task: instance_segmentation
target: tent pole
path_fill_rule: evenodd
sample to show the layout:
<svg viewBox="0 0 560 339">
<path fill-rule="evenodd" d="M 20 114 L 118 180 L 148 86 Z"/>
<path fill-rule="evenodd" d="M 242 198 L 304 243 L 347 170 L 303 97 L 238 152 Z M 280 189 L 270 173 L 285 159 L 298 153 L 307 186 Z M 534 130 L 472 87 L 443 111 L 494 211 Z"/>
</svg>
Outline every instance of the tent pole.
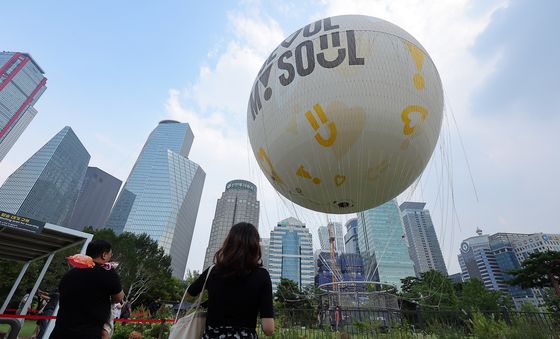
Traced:
<svg viewBox="0 0 560 339">
<path fill-rule="evenodd" d="M 0 314 L 4 314 L 7 307 L 19 285 L 28 267 L 30 262 L 28 261 L 27 261 L 22 268 L 8 295 L 0 309 Z"/>
</svg>

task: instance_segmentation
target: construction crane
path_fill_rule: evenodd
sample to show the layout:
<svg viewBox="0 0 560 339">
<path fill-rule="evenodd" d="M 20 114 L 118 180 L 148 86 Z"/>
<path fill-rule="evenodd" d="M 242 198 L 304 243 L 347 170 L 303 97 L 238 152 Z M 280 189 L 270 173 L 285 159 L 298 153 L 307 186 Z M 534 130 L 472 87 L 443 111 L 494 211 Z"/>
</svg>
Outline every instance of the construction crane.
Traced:
<svg viewBox="0 0 560 339">
<path fill-rule="evenodd" d="M 340 292 L 337 282 L 337 280 L 335 272 L 336 267 L 335 244 L 335 239 L 334 224 L 331 222 L 329 222 L 327 228 L 329 236 L 330 249 L 331 267 L 332 275 L 333 291 L 338 292 Z M 340 302 L 340 293 L 336 293 L 338 298 L 338 305 Z"/>
</svg>

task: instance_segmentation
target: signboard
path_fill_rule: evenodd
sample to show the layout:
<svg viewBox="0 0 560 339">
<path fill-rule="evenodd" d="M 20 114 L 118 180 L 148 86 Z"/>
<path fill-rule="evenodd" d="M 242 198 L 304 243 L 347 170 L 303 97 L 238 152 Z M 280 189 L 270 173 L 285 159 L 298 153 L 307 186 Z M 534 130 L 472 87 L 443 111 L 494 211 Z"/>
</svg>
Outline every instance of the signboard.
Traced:
<svg viewBox="0 0 560 339">
<path fill-rule="evenodd" d="M 38 234 L 41 233 L 46 223 L 41 221 L 36 220 L 6 212 L 0 211 L 0 227 L 6 227 L 36 233 Z"/>
</svg>

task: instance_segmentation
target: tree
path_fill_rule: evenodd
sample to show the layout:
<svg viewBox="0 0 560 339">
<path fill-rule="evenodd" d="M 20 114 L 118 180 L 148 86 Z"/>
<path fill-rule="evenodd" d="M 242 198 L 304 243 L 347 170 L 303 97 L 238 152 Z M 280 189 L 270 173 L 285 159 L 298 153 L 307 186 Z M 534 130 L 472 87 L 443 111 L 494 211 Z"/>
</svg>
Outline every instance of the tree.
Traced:
<svg viewBox="0 0 560 339">
<path fill-rule="evenodd" d="M 540 312 L 539 308 L 532 303 L 528 301 L 524 301 L 520 306 L 520 311 L 529 313 L 531 312 L 535 313 Z"/>
<path fill-rule="evenodd" d="M 550 289 L 548 289 L 544 291 L 543 296 L 544 306 L 549 312 L 556 313 L 560 312 L 560 296 L 558 296 Z"/>
<path fill-rule="evenodd" d="M 488 311 L 495 312 L 499 311 L 502 306 L 509 306 L 509 300 L 502 292 L 486 289 L 484 285 L 479 279 L 471 279 L 461 284 L 457 284 L 458 290 L 457 295 L 459 308 L 468 312 L 481 311 Z"/>
<path fill-rule="evenodd" d="M 315 308 L 313 306 L 314 293 L 307 289 L 304 292 L 300 291 L 298 284 L 290 279 L 282 278 L 281 279 L 274 296 L 275 302 L 275 310 L 279 311 L 278 316 L 279 324 L 285 326 L 297 324 L 309 324 L 316 320 Z"/>
<path fill-rule="evenodd" d="M 186 277 L 185 282 L 186 282 L 186 286 L 189 286 L 200 276 L 200 272 L 196 270 L 194 270 L 192 271 L 188 269 L 186 273 Z"/>
<path fill-rule="evenodd" d="M 457 297 L 452 282 L 449 278 L 438 271 L 434 270 L 430 270 L 421 274 L 419 278 L 413 277 L 407 277 L 401 280 L 402 282 L 402 289 L 401 296 L 406 300 L 413 300 L 422 306 L 427 306 L 431 308 L 454 309 L 457 305 Z"/>
<path fill-rule="evenodd" d="M 112 229 L 105 229 L 95 230 L 87 227 L 84 231 L 94 234 L 94 239 L 103 239 L 112 243 L 113 251 L 113 260 L 119 262 L 118 272 L 123 286 L 124 291 L 131 303 L 141 302 L 139 303 L 147 304 L 157 298 L 178 300 L 182 295 L 182 281 L 172 277 L 171 260 L 170 256 L 165 254 L 163 248 L 159 247 L 156 241 L 152 239 L 146 234 L 139 235 L 127 232 L 116 235 Z"/>
<path fill-rule="evenodd" d="M 560 297 L 560 252 L 554 251 L 547 251 L 545 252 L 537 252 L 533 253 L 522 263 L 521 268 L 512 270 L 508 272 L 514 276 L 508 283 L 512 285 L 519 285 L 524 288 L 537 288 L 553 287 L 556 296 Z"/>
<path fill-rule="evenodd" d="M 61 278 L 69 268 L 66 258 L 67 257 L 78 252 L 81 246 L 81 244 L 73 247 L 63 250 L 55 254 L 41 283 L 39 289 L 49 292 L 57 289 Z M 10 303 L 10 308 L 16 308 L 27 290 L 32 288 L 36 281 L 47 259 L 48 258 L 44 257 L 31 263 L 27 269 Z M 23 262 L 7 261 L 0 260 L 0 287 L 0 298 L 6 298 L 24 264 Z"/>
<path fill-rule="evenodd" d="M 277 287 L 277 290 L 274 296 L 276 301 L 277 307 L 281 309 L 296 309 L 311 308 L 311 304 L 306 296 L 300 290 L 298 285 L 295 281 L 285 278 L 281 278 L 280 282 Z"/>
</svg>

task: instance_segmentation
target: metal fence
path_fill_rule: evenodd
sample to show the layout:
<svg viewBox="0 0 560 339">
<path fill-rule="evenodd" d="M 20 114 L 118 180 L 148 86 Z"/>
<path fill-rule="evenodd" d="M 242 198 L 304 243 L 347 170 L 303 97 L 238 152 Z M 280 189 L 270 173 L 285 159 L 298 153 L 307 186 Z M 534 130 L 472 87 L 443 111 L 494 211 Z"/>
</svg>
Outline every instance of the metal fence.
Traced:
<svg viewBox="0 0 560 339">
<path fill-rule="evenodd" d="M 338 312 L 334 310 L 292 309 L 285 309 L 276 311 L 275 317 L 277 329 L 273 338 L 376 338 L 423 338 L 427 335 L 432 338 L 445 337 L 478 337 L 475 331 L 496 331 L 503 334 L 504 338 L 521 335 L 525 338 L 560 338 L 560 314 L 544 313 L 514 312 L 506 309 L 496 312 L 480 312 L 476 314 L 460 311 L 425 310 L 419 311 L 391 311 L 360 309 L 342 309 Z"/>
</svg>

